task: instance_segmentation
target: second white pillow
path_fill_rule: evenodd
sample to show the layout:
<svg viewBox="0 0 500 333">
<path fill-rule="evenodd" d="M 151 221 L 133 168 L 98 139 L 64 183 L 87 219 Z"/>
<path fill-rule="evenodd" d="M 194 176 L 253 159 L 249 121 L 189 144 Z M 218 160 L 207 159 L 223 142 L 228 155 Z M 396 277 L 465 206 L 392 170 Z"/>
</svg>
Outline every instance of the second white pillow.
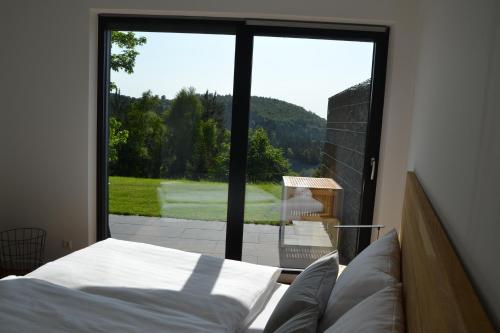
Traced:
<svg viewBox="0 0 500 333">
<path fill-rule="evenodd" d="M 323 316 L 320 320 L 318 332 L 322 332 L 332 325 L 344 314 L 354 306 L 368 297 L 382 289 L 400 282 L 401 259 L 399 242 L 397 233 L 394 229 L 369 246 L 356 257 L 351 262 L 340 276 L 335 284 L 328 301 L 326 309 Z"/>
<path fill-rule="evenodd" d="M 331 327 L 326 330 L 325 333 L 404 333 L 404 316 L 403 311 L 401 283 L 383 289 L 370 296 L 355 306 L 346 313 Z"/>
</svg>

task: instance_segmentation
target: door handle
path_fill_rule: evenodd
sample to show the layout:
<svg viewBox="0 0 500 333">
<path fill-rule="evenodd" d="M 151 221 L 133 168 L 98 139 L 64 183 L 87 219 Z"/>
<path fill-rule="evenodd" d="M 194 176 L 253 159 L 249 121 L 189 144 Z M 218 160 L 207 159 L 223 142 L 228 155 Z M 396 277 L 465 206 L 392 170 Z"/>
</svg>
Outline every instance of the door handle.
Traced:
<svg viewBox="0 0 500 333">
<path fill-rule="evenodd" d="M 371 171 L 370 180 L 372 180 L 373 181 L 375 176 L 376 164 L 376 160 L 373 156 L 370 161 L 371 167 Z"/>
</svg>

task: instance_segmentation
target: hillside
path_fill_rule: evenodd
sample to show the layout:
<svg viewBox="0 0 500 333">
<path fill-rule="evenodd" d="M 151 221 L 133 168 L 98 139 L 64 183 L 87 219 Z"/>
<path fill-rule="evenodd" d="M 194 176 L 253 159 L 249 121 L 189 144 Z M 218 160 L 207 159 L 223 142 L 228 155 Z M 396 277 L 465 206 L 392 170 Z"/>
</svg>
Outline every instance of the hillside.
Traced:
<svg viewBox="0 0 500 333">
<path fill-rule="evenodd" d="M 300 172 L 305 169 L 315 168 L 319 162 L 320 152 L 325 134 L 326 120 L 300 106 L 282 100 L 266 97 L 252 96 L 250 110 L 250 129 L 261 127 L 265 129 L 269 136 L 272 144 L 283 149 L 286 156 L 291 163 L 294 170 Z M 226 114 L 226 126 L 229 127 L 232 104 L 232 95 L 218 96 L 221 103 L 225 106 Z"/>
<path fill-rule="evenodd" d="M 282 148 L 285 156 L 290 162 L 294 171 L 307 175 L 318 166 L 320 159 L 320 153 L 325 134 L 326 120 L 300 106 L 278 99 L 263 97 L 251 96 L 250 130 L 261 127 L 266 130 L 273 145 Z M 122 119 L 121 110 L 126 110 L 125 106 L 135 99 L 124 95 L 118 96 L 110 94 L 110 115 Z M 232 102 L 232 95 L 217 96 L 217 101 L 224 106 L 225 114 L 225 127 L 230 130 Z M 162 97 L 160 109 L 156 110 L 159 114 L 169 107 L 171 101 Z"/>
</svg>

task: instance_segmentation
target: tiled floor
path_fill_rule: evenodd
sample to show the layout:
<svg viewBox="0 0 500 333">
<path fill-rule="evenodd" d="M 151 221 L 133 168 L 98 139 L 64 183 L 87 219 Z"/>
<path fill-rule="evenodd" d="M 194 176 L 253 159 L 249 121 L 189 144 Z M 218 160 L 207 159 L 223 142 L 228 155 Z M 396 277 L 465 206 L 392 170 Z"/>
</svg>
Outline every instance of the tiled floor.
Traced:
<svg viewBox="0 0 500 333">
<path fill-rule="evenodd" d="M 110 215 L 109 220 L 112 238 L 141 242 L 211 255 L 223 258 L 225 249 L 226 222 L 186 220 L 167 218 L 132 216 Z M 279 231 L 279 226 L 265 225 L 245 224 L 244 228 L 243 251 L 243 261 L 259 264 L 284 267 L 284 254 L 282 249 L 280 264 Z M 323 252 L 332 250 L 330 241 L 321 223 L 313 222 L 296 222 L 285 228 L 284 246 L 308 248 L 312 246 L 316 249 L 320 249 Z M 293 267 L 287 263 L 285 267 Z"/>
</svg>

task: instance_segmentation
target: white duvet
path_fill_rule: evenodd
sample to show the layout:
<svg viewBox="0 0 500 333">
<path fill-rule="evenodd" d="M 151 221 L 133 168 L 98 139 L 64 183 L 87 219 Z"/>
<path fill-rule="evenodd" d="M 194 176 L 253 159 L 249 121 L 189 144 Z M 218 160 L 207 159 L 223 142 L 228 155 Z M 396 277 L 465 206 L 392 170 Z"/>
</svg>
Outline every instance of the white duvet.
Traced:
<svg viewBox="0 0 500 333">
<path fill-rule="evenodd" d="M 139 243 L 108 239 L 43 266 L 26 277 L 0 281 L 0 319 L 2 330 L 16 332 L 211 332 L 241 332 L 252 321 L 267 301 L 273 291 L 280 270 L 276 268 L 234 261 Z"/>
</svg>

